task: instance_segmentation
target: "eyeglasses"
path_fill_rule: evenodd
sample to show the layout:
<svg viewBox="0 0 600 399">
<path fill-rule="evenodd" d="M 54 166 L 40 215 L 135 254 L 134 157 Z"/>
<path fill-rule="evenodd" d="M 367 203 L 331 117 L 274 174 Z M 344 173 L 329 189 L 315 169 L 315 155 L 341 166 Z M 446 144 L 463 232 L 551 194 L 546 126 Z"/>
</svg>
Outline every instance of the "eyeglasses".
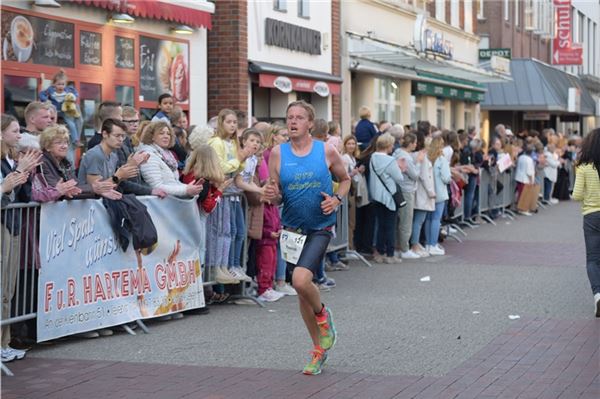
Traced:
<svg viewBox="0 0 600 399">
<path fill-rule="evenodd" d="M 124 123 L 132 124 L 139 123 L 140 121 L 139 119 L 135 119 L 133 120 L 123 120 Z"/>
</svg>

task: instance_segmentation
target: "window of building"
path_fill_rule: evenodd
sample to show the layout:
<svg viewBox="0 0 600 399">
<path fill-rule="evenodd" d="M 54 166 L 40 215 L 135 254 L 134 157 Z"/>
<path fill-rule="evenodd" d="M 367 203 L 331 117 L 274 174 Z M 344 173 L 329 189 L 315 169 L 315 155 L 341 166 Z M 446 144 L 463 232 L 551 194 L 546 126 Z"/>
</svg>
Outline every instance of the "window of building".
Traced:
<svg viewBox="0 0 600 399">
<path fill-rule="evenodd" d="M 445 103 L 443 99 L 438 98 L 436 101 L 436 114 L 437 118 L 436 119 L 436 125 L 438 129 L 442 129 L 446 128 L 445 125 Z"/>
<path fill-rule="evenodd" d="M 283 12 L 287 12 L 287 0 L 273 0 L 274 6 L 274 10 Z"/>
<path fill-rule="evenodd" d="M 477 14 L 477 18 L 481 20 L 483 20 L 485 19 L 484 12 L 484 0 L 478 0 L 477 4 L 478 4 Z"/>
<path fill-rule="evenodd" d="M 489 47 L 489 36 L 482 36 L 480 37 L 479 48 L 482 49 L 488 49 Z"/>
<path fill-rule="evenodd" d="M 29 103 L 37 99 L 38 85 L 37 79 L 30 77 L 4 75 L 3 85 L 4 93 L 4 112 L 12 115 L 18 118 L 21 124 L 24 124 L 24 109 Z"/>
<path fill-rule="evenodd" d="M 422 117 L 422 107 L 421 96 L 413 96 L 415 95 L 411 96 L 411 126 L 416 126 L 417 121 L 420 121 Z"/>
<path fill-rule="evenodd" d="M 436 19 L 441 21 L 446 22 L 446 12 L 445 5 L 446 1 L 444 0 L 436 0 L 435 3 L 435 17 Z"/>
<path fill-rule="evenodd" d="M 310 0 L 298 0 L 298 16 L 304 18 L 310 18 L 310 13 L 309 6 Z"/>
<path fill-rule="evenodd" d="M 535 20 L 537 8 L 539 3 L 534 4 L 533 0 L 525 0 L 524 9 L 524 26 L 526 30 L 536 30 L 536 18 Z"/>
<path fill-rule="evenodd" d="M 460 18 L 459 11 L 460 7 L 459 6 L 459 0 L 451 0 L 451 5 L 450 3 L 451 9 L 451 22 L 450 20 L 451 25 L 455 27 L 459 27 L 459 23 Z"/>
<path fill-rule="evenodd" d="M 509 19 L 509 0 L 504 0 L 504 20 L 508 21 Z"/>
<path fill-rule="evenodd" d="M 519 26 L 520 5 L 519 0 L 514 0 L 514 24 L 515 26 Z"/>
<path fill-rule="evenodd" d="M 468 32 L 469 33 L 473 33 L 473 1 L 471 0 L 464 0 L 464 31 Z"/>
<path fill-rule="evenodd" d="M 398 84 L 392 79 L 387 78 L 385 79 L 375 79 L 375 94 L 374 99 L 375 109 L 375 113 L 377 121 L 385 120 L 394 123 L 400 123 L 401 107 L 400 90 L 399 92 Z"/>
<path fill-rule="evenodd" d="M 128 105 L 133 106 L 134 102 L 134 97 L 135 89 L 133 86 L 117 85 L 115 87 L 115 97 L 116 101 L 124 105 Z"/>
<path fill-rule="evenodd" d="M 99 84 L 82 82 L 80 85 L 79 95 L 80 93 L 80 105 L 83 121 L 83 132 L 86 137 L 92 137 L 95 132 L 95 122 L 94 117 L 97 107 L 102 101 L 102 86 Z"/>
</svg>

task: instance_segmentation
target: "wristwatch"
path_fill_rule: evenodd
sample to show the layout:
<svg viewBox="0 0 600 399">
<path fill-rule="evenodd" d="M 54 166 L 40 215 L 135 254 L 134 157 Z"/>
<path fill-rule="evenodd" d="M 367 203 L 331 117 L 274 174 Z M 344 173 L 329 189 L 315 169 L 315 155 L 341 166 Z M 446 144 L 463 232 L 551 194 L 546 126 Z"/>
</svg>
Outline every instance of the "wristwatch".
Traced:
<svg viewBox="0 0 600 399">
<path fill-rule="evenodd" d="M 119 184 L 119 180 L 120 181 L 118 177 L 116 175 L 112 175 L 112 179 L 113 183 L 118 184 Z"/>
</svg>

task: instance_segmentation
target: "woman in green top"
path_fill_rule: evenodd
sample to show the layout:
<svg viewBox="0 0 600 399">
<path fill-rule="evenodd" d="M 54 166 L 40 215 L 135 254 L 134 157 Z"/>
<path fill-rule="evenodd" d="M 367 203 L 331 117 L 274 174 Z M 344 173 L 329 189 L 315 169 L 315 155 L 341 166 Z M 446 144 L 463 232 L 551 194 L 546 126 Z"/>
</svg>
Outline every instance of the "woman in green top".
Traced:
<svg viewBox="0 0 600 399">
<path fill-rule="evenodd" d="M 583 226 L 586 250 L 586 263 L 588 276 L 594 296 L 596 317 L 600 317 L 600 127 L 590 133 L 583 139 L 581 151 L 577 163 L 573 199 L 582 201 Z"/>
</svg>

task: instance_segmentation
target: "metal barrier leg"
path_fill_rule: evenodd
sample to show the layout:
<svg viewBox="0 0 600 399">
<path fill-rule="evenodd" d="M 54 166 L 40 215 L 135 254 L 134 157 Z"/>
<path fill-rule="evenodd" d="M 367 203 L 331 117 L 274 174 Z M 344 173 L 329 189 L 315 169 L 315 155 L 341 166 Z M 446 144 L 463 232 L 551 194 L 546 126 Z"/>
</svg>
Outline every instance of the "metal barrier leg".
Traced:
<svg viewBox="0 0 600 399">
<path fill-rule="evenodd" d="M 467 235 L 465 231 L 456 223 L 453 223 L 449 224 L 449 226 L 455 229 L 459 232 L 465 237 L 467 237 Z"/>
<path fill-rule="evenodd" d="M 350 254 L 355 257 L 368 267 L 372 267 L 372 265 L 366 258 L 356 251 L 354 250 L 345 250 L 344 253 L 346 255 Z"/>
<path fill-rule="evenodd" d="M 492 225 L 496 226 L 496 224 L 493 220 L 493 219 L 488 216 L 488 215 L 481 213 L 479 216 L 488 223 L 492 224 Z"/>
<path fill-rule="evenodd" d="M 3 363 L 1 363 L 1 371 L 2 371 L 8 376 L 14 376 L 14 375 L 8 367 Z"/>
<path fill-rule="evenodd" d="M 146 325 L 145 324 L 142 320 L 136 320 L 136 324 L 141 328 L 144 333 L 149 334 L 150 332 Z"/>
<path fill-rule="evenodd" d="M 226 301 L 227 302 L 233 301 L 239 299 L 245 299 L 250 300 L 262 308 L 266 307 L 265 306 L 265 304 L 257 298 L 251 295 L 247 294 L 248 285 L 244 283 L 242 283 L 242 293 L 238 295 L 233 295 L 229 297 Z"/>
<path fill-rule="evenodd" d="M 134 336 L 137 335 L 133 330 L 133 329 L 126 324 L 124 324 L 120 326 L 129 334 Z"/>
</svg>

